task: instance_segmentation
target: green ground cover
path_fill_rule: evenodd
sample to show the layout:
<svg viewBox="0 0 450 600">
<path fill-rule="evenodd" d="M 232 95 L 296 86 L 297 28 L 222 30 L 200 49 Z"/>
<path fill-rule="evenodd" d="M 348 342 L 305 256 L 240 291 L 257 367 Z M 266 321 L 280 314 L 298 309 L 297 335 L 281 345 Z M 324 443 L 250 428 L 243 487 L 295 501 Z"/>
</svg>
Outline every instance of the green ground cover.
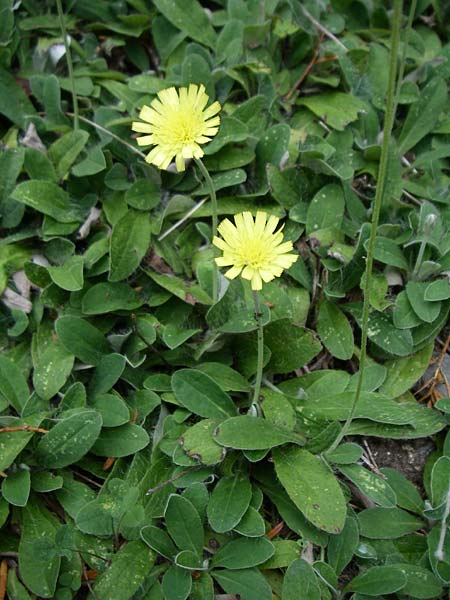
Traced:
<svg viewBox="0 0 450 600">
<path fill-rule="evenodd" d="M 0 600 L 366 600 L 369 598 L 447 598 L 450 584 L 450 77 L 449 3 L 436 0 L 0 0 Z M 211 141 L 200 140 L 193 160 L 192 149 L 167 167 L 180 137 L 189 138 L 199 108 L 174 108 L 172 95 L 159 94 L 171 122 L 147 147 L 138 143 L 143 106 L 158 106 L 158 94 L 169 87 L 204 86 L 211 120 L 202 131 Z M 274 254 L 264 256 L 271 277 L 238 269 L 229 280 L 227 269 L 263 252 L 276 233 L 263 239 L 242 225 L 231 263 L 214 263 L 230 251 L 212 243 L 217 223 L 248 211 L 284 228 L 276 243 L 297 258 L 276 267 Z M 158 166 L 145 160 L 155 144 L 162 148 Z"/>
</svg>

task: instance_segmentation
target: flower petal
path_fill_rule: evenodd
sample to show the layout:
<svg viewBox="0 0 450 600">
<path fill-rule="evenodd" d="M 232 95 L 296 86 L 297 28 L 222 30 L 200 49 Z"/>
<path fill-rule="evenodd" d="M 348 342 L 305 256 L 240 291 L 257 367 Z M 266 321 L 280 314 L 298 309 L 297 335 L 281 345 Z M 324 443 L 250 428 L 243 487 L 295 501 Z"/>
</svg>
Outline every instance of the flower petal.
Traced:
<svg viewBox="0 0 450 600">
<path fill-rule="evenodd" d="M 262 280 L 260 275 L 256 270 L 251 281 L 251 286 L 252 290 L 257 291 L 261 290 L 262 288 Z"/>
<path fill-rule="evenodd" d="M 182 172 L 185 171 L 185 165 L 184 156 L 181 154 L 177 154 L 176 157 L 176 167 L 178 172 Z"/>
<path fill-rule="evenodd" d="M 154 136 L 152 135 L 147 135 L 145 136 L 141 136 L 137 138 L 136 137 L 136 141 L 139 146 L 143 146 L 150 145 L 154 143 Z"/>
<path fill-rule="evenodd" d="M 233 279 L 237 277 L 241 272 L 242 271 L 242 267 L 239 267 L 235 266 L 225 272 L 225 276 L 229 279 Z"/>
<path fill-rule="evenodd" d="M 132 128 L 131 126 L 132 131 L 143 133 L 152 133 L 154 128 L 151 124 L 138 121 L 132 123 Z"/>
<path fill-rule="evenodd" d="M 254 276 L 255 270 L 251 267 L 248 265 L 246 266 L 245 266 L 242 272 L 242 277 L 247 280 L 252 280 Z"/>
<path fill-rule="evenodd" d="M 214 103 L 210 105 L 207 109 L 203 111 L 203 116 L 205 120 L 206 120 L 215 115 L 221 110 L 221 106 L 219 102 L 215 101 Z"/>
</svg>

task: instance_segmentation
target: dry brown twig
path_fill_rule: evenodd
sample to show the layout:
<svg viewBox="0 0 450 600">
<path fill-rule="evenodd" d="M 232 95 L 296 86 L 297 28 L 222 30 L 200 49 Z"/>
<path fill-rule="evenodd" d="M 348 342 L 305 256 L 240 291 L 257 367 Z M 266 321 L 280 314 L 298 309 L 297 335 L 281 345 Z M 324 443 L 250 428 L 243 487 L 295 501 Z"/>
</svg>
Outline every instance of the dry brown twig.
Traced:
<svg viewBox="0 0 450 600">
<path fill-rule="evenodd" d="M 299 87 L 306 78 L 314 66 L 318 61 L 318 56 L 320 49 L 320 47 L 324 37 L 324 32 L 320 32 L 318 42 L 314 50 L 313 55 L 310 61 L 300 76 L 283 99 L 287 102 Z"/>
<path fill-rule="evenodd" d="M 44 429 L 42 428 L 29 425 L 20 425 L 22 426 L 18 426 L 6 427 L 0 428 L 0 433 L 6 433 L 23 431 L 28 432 L 34 432 L 46 434 L 49 430 Z"/>
<path fill-rule="evenodd" d="M 5 558 L 0 564 L 0 600 L 4 600 L 6 596 L 7 579 L 8 565 L 8 564 Z"/>
<path fill-rule="evenodd" d="M 442 396 L 442 394 L 434 388 L 440 383 L 444 383 L 448 397 L 450 394 L 450 384 L 445 374 L 442 369 L 442 365 L 447 354 L 450 344 L 450 334 L 449 334 L 440 352 L 439 357 L 432 362 L 436 363 L 437 365 L 432 376 L 415 392 L 416 396 L 428 388 L 428 391 L 417 400 L 421 403 L 427 400 L 430 405 L 434 405 Z"/>
</svg>

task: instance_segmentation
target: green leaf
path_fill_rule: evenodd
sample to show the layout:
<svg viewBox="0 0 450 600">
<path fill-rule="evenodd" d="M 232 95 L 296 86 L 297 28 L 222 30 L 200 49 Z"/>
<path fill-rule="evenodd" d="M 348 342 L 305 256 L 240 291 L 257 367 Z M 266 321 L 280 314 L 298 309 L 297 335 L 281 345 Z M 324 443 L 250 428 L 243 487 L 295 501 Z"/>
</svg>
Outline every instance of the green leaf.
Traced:
<svg viewBox="0 0 450 600">
<path fill-rule="evenodd" d="M 347 466 L 339 465 L 338 470 L 357 486 L 362 493 L 375 503 L 387 508 L 396 506 L 397 498 L 395 492 L 385 480 L 376 474 L 356 464 L 346 465 Z"/>
<path fill-rule="evenodd" d="M 406 586 L 401 589 L 402 595 L 409 596 L 413 598 L 428 599 L 440 597 L 443 591 L 441 582 L 430 570 L 419 565 L 402 563 L 402 564 L 389 565 L 396 568 L 406 577 Z"/>
<path fill-rule="evenodd" d="M 284 578 L 282 587 L 281 600 L 320 600 L 321 596 L 317 579 L 312 566 L 302 559 L 296 559 L 289 565 Z"/>
<path fill-rule="evenodd" d="M 266 533 L 265 521 L 257 510 L 250 505 L 239 522 L 232 530 L 243 536 L 253 538 L 262 536 Z"/>
<path fill-rule="evenodd" d="M 173 374 L 171 382 L 173 391 L 178 401 L 190 411 L 202 417 L 222 420 L 237 413 L 231 399 L 217 384 L 212 378 L 198 370 L 192 369 L 182 369 L 177 371 Z"/>
<path fill-rule="evenodd" d="M 286 568 L 295 560 L 300 557 L 301 550 L 298 544 L 294 540 L 280 539 L 274 539 L 272 543 L 274 547 L 275 551 L 271 558 L 263 564 L 261 568 L 266 569 L 271 569 Z"/>
<path fill-rule="evenodd" d="M 376 566 L 369 568 L 357 576 L 346 586 L 345 591 L 352 591 L 371 596 L 379 596 L 396 592 L 405 587 L 406 583 L 406 578 L 403 572 L 396 566 Z"/>
<path fill-rule="evenodd" d="M 378 423 L 372 421 L 361 419 L 354 421 L 349 429 L 350 434 L 355 435 L 360 435 L 399 439 L 413 439 L 430 436 L 440 431 L 444 428 L 446 423 L 441 414 L 437 411 L 432 411 L 426 407 L 418 405 L 414 402 L 408 402 L 408 409 L 409 417 L 412 422 L 408 425 L 401 425 Z"/>
<path fill-rule="evenodd" d="M 328 228 L 339 228 L 342 221 L 345 205 L 343 190 L 341 186 L 336 184 L 327 184 L 314 195 L 308 207 L 306 222 L 306 232 L 313 237 L 314 232 L 320 230 Z"/>
<path fill-rule="evenodd" d="M 363 453 L 363 449 L 358 444 L 352 443 L 341 443 L 335 450 L 326 453 L 327 458 L 330 462 L 340 464 L 349 464 L 357 462 L 361 457 Z"/>
<path fill-rule="evenodd" d="M 224 391 L 248 392 L 250 390 L 250 386 L 247 380 L 237 371 L 222 363 L 216 362 L 207 362 L 196 365 L 196 368 L 214 379 Z"/>
<path fill-rule="evenodd" d="M 72 168 L 72 173 L 77 177 L 85 177 L 96 174 L 102 171 L 106 168 L 106 160 L 100 145 L 97 145 L 90 148 L 87 152 L 86 157 Z"/>
<path fill-rule="evenodd" d="M 89 134 L 85 131 L 81 130 L 76 130 L 68 132 L 51 145 L 48 151 L 48 156 L 54 165 L 59 179 L 64 179 L 69 172 L 70 168 L 78 156 L 85 146 L 89 138 Z"/>
<path fill-rule="evenodd" d="M 214 581 L 208 573 L 202 572 L 199 577 L 192 581 L 192 587 L 191 591 L 190 600 L 214 600 Z"/>
<path fill-rule="evenodd" d="M 402 424 L 409 424 L 414 422 L 415 412 L 415 407 L 409 403 L 400 403 L 373 392 L 361 392 L 360 399 L 356 408 L 355 417 L 360 419 L 364 418 L 383 423 Z M 305 403 L 304 409 L 305 413 L 331 420 L 345 420 L 350 413 L 354 397 L 354 391 L 352 390 L 336 394 L 330 394 L 324 398 L 319 395 L 309 398 Z"/>
<path fill-rule="evenodd" d="M 140 534 L 143 541 L 153 550 L 158 554 L 170 560 L 173 560 L 178 551 L 172 540 L 165 530 L 159 527 L 149 525 L 141 528 Z"/>
<path fill-rule="evenodd" d="M 149 248 L 151 228 L 150 221 L 147 215 L 135 210 L 130 210 L 114 225 L 111 237 L 110 258 L 111 261 L 110 266 L 109 281 L 115 282 L 120 281 L 126 278 L 136 270 Z"/>
<path fill-rule="evenodd" d="M 160 286 L 185 302 L 192 304 L 199 303 L 208 305 L 212 303 L 212 301 L 208 294 L 198 285 L 190 285 L 180 278 L 171 275 L 161 274 L 143 269 L 148 276 Z"/>
<path fill-rule="evenodd" d="M 272 592 L 269 585 L 261 573 L 256 569 L 251 569 L 231 570 L 226 569 L 222 570 L 216 570 L 212 571 L 212 576 L 219 584 L 223 588 L 227 594 L 239 595 L 240 600 L 272 600 Z"/>
<path fill-rule="evenodd" d="M 427 537 L 428 552 L 427 555 L 434 573 L 443 582 L 448 585 L 450 582 L 450 563 L 449 559 L 450 555 L 450 541 L 448 536 L 445 536 L 443 547 L 442 549 L 440 539 L 441 531 L 441 526 L 439 522 L 432 528 Z M 443 557 L 436 554 L 439 547 L 443 552 Z"/>
<path fill-rule="evenodd" d="M 266 419 L 245 415 L 230 418 L 222 422 L 217 428 L 214 434 L 214 439 L 220 444 L 227 447 L 244 450 L 262 450 L 267 449 L 291 442 L 298 443 L 304 442 L 301 437 L 286 429 L 284 429 Z"/>
<path fill-rule="evenodd" d="M 229 569 L 238 569 L 249 568 L 261 564 L 270 558 L 274 553 L 274 546 L 266 537 L 259 538 L 239 538 L 231 540 L 221 547 L 214 555 L 212 559 L 211 565 L 215 567 L 223 567 Z"/>
<path fill-rule="evenodd" d="M 382 467 L 380 470 L 389 486 L 393 489 L 397 497 L 397 502 L 398 506 L 407 510 L 421 514 L 423 509 L 423 501 L 415 485 L 408 480 L 402 473 L 392 468 L 386 467 Z"/>
<path fill-rule="evenodd" d="M 13 75 L 3 68 L 0 68 L 0 113 L 24 130 L 28 120 L 27 116 L 34 115 L 36 111 L 32 103 Z"/>
<path fill-rule="evenodd" d="M 146 431 L 141 427 L 132 423 L 128 423 L 119 427 L 109 428 L 103 429 L 91 450 L 96 455 L 108 457 L 119 457 L 131 455 L 146 447 L 149 443 L 149 437 Z"/>
<path fill-rule="evenodd" d="M 87 321 L 79 317 L 67 315 L 59 318 L 56 322 L 55 329 L 59 340 L 68 352 L 73 353 L 78 359 L 87 364 L 98 365 L 105 354 L 110 354 L 110 349 L 108 343 L 101 332 L 97 328 Z"/>
<path fill-rule="evenodd" d="M 74 362 L 74 355 L 70 353 L 56 340 L 52 340 L 36 358 L 34 361 L 33 384 L 38 395 L 44 400 L 48 400 L 54 396 L 63 386 L 66 382 L 72 370 Z"/>
<path fill-rule="evenodd" d="M 431 473 L 431 496 L 430 500 L 433 507 L 437 508 L 445 504 L 450 486 L 450 457 L 444 455 L 444 456 L 439 457 L 433 465 Z"/>
<path fill-rule="evenodd" d="M 45 436 L 41 438 L 36 450 L 36 456 L 42 466 L 53 468 L 61 468 L 79 460 L 90 450 L 98 436 L 102 425 L 102 420 L 100 415 L 96 411 L 90 410 L 83 410 L 57 423 Z"/>
<path fill-rule="evenodd" d="M 325 122 L 331 127 L 339 131 L 343 131 L 348 124 L 358 119 L 359 113 L 368 111 L 368 105 L 364 101 L 349 94 L 340 92 L 326 92 L 321 94 L 302 98 L 298 103 L 305 106 Z"/>
<path fill-rule="evenodd" d="M 423 282 L 419 282 L 409 281 L 406 285 L 406 295 L 416 315 L 423 321 L 430 323 L 434 321 L 439 315 L 441 308 L 440 302 L 433 301 L 431 302 L 424 299 L 424 295 L 427 288 L 427 284 Z"/>
<path fill-rule="evenodd" d="M 143 585 L 155 562 L 155 554 L 144 544 L 140 540 L 126 542 L 112 558 L 111 564 L 99 575 L 93 587 L 96 598 L 117 598 L 130 599 L 139 589 Z M 124 573 L 132 574 L 132 577 L 124 577 Z"/>
<path fill-rule="evenodd" d="M 328 562 L 335 572 L 339 575 L 351 561 L 359 543 L 359 531 L 357 522 L 355 518 L 348 515 L 343 530 L 339 535 L 330 537 L 327 549 L 327 556 Z"/>
<path fill-rule="evenodd" d="M 290 529 L 296 533 L 301 537 L 312 541 L 315 545 L 325 546 L 328 542 L 329 536 L 309 522 L 276 480 L 274 475 L 267 480 L 267 468 L 264 477 L 260 479 L 261 473 L 258 473 L 258 478 L 263 482 L 262 489 L 265 495 L 267 495 L 276 507 L 281 517 Z"/>
<path fill-rule="evenodd" d="M 30 471 L 27 469 L 20 469 L 16 471 L 9 473 L 7 477 L 3 481 L 2 487 L 1 489 L 4 499 L 11 504 L 17 506 L 22 507 L 26 505 L 29 497 L 31 484 Z"/>
<path fill-rule="evenodd" d="M 9 514 L 9 505 L 7 501 L 3 498 L 0 498 L 0 527 L 4 527 L 3 526 L 8 518 Z"/>
<path fill-rule="evenodd" d="M 81 256 L 72 256 L 63 265 L 59 266 L 48 267 L 48 272 L 54 283 L 63 289 L 69 291 L 77 291 L 83 289 L 84 281 L 83 271 L 84 261 Z"/>
<path fill-rule="evenodd" d="M 5 148 L 0 156 L 0 205 L 6 202 L 10 193 L 13 189 L 17 179 L 22 171 L 25 155 L 24 149 L 14 148 L 7 149 Z"/>
<path fill-rule="evenodd" d="M 216 35 L 201 4 L 196 0 L 154 0 L 155 7 L 165 16 L 167 20 L 194 40 L 212 48 L 214 48 L 216 41 Z"/>
<path fill-rule="evenodd" d="M 121 283 L 101 282 L 91 287 L 85 294 L 82 301 L 82 310 L 84 314 L 91 315 L 103 314 L 120 310 L 133 310 L 141 306 L 145 299 L 137 293 L 131 286 L 125 283 Z"/>
<path fill-rule="evenodd" d="M 211 419 L 206 419 L 200 421 L 186 430 L 183 434 L 179 441 L 186 453 L 191 457 L 205 465 L 213 465 L 222 461 L 225 455 L 225 450 L 219 446 L 213 438 L 213 433 L 218 423 Z"/>
<path fill-rule="evenodd" d="M 422 377 L 430 362 L 433 349 L 433 344 L 428 344 L 420 351 L 410 356 L 386 362 L 385 365 L 388 369 L 386 378 L 380 389 L 380 393 L 393 398 L 397 397 L 411 389 L 416 382 Z"/>
<path fill-rule="evenodd" d="M 310 331 L 294 324 L 288 319 L 282 319 L 268 325 L 264 330 L 264 343 L 269 347 L 272 352 L 272 356 L 268 366 L 269 370 L 275 373 L 288 373 L 302 367 L 313 359 L 320 351 L 322 347 L 320 343 Z"/>
<path fill-rule="evenodd" d="M 368 337 L 370 341 L 374 343 L 387 353 L 397 356 L 405 356 L 409 354 L 413 351 L 413 340 L 410 330 L 398 329 L 393 324 L 389 315 L 379 312 L 372 312 L 369 317 L 368 332 Z M 359 309 L 350 311 L 355 318 L 359 326 L 361 325 L 361 313 Z"/>
<path fill-rule="evenodd" d="M 343 360 L 349 359 L 353 356 L 354 346 L 353 332 L 348 320 L 342 311 L 334 304 L 325 300 L 320 306 L 317 321 L 317 331 L 324 345 L 334 357 Z"/>
<path fill-rule="evenodd" d="M 205 149 L 205 154 L 208 155 L 213 154 L 228 144 L 235 142 L 241 142 L 247 139 L 249 132 L 245 123 L 231 116 L 232 117 L 223 117 L 221 120 L 219 132 L 214 138 L 211 143 L 208 144 Z"/>
<path fill-rule="evenodd" d="M 150 179 L 139 179 L 132 184 L 125 193 L 125 200 L 129 206 L 138 210 L 147 211 L 156 207 L 161 202 L 161 192 L 159 187 L 155 182 Z"/>
<path fill-rule="evenodd" d="M 26 589 L 19 580 L 17 575 L 17 571 L 13 569 L 9 569 L 8 572 L 7 587 L 6 591 L 9 597 L 13 600 L 31 600 L 31 597 L 28 593 Z"/>
<path fill-rule="evenodd" d="M 450 282 L 446 279 L 439 279 L 427 285 L 424 295 L 424 300 L 427 301 L 436 302 L 449 299 L 450 297 Z"/>
<path fill-rule="evenodd" d="M 1 433 L 1 447 L 2 451 L 0 455 L 0 470 L 3 471 L 7 469 L 26 446 L 33 436 L 36 435 L 34 431 L 19 431 L 7 432 Z M 44 418 L 43 414 L 37 413 L 28 416 L 23 419 L 14 419 L 10 421 L 10 424 L 17 427 L 29 425 L 35 427 L 39 427 Z"/>
<path fill-rule="evenodd" d="M 246 166 L 254 160 L 255 154 L 251 148 L 245 147 L 239 147 L 228 145 L 212 155 L 205 156 L 204 163 L 208 171 L 224 171 Z"/>
<path fill-rule="evenodd" d="M 281 483 L 294 503 L 315 526 L 330 533 L 337 534 L 341 532 L 346 518 L 346 502 L 338 482 L 333 474 L 318 457 L 305 450 L 293 446 L 281 449 L 276 449 L 273 454 L 276 472 Z"/>
<path fill-rule="evenodd" d="M 230 283 L 224 296 L 215 304 L 211 307 L 206 316 L 208 324 L 216 330 L 226 333 L 243 333 L 257 330 L 257 325 L 255 317 L 254 305 L 251 297 L 247 297 L 243 283 L 239 278 Z M 270 321 L 270 312 L 264 303 L 261 307 L 262 316 L 261 317 L 262 324 L 265 325 Z"/>
<path fill-rule="evenodd" d="M 401 131 L 399 139 L 399 151 L 403 155 L 412 148 L 426 135 L 431 132 L 438 121 L 441 113 L 445 106 L 447 101 L 447 86 L 444 80 L 438 77 L 433 77 L 422 90 L 419 100 L 411 105 Z"/>
<path fill-rule="evenodd" d="M 265 417 L 268 421 L 282 430 L 286 430 L 291 432 L 295 429 L 296 421 L 296 417 L 295 410 L 288 398 L 278 391 L 263 387 L 260 391 L 260 402 Z"/>
<path fill-rule="evenodd" d="M 394 539 L 415 531 L 423 527 L 423 522 L 407 512 L 398 508 L 387 508 L 378 507 L 362 510 L 358 515 L 358 519 L 361 535 L 371 539 Z"/>
<path fill-rule="evenodd" d="M 189 597 L 192 585 L 192 577 L 188 570 L 175 566 L 171 566 L 165 573 L 162 580 L 162 592 L 163 590 L 165 600 L 185 600 Z"/>
<path fill-rule="evenodd" d="M 31 480 L 31 486 L 34 491 L 42 492 L 46 493 L 47 492 L 63 488 L 64 480 L 62 476 L 56 475 L 48 471 L 42 471 L 40 472 L 33 472 Z"/>
<path fill-rule="evenodd" d="M 103 427 L 116 427 L 124 424 L 128 422 L 130 418 L 130 412 L 125 402 L 116 394 L 100 394 L 95 396 L 90 405 L 101 415 L 103 423 Z"/>
<path fill-rule="evenodd" d="M 5 356 L 0 356 L 0 392 L 16 411 L 16 412 L 20 414 L 28 399 L 30 394 L 25 378 L 17 365 Z"/>
<path fill-rule="evenodd" d="M 169 498 L 164 515 L 166 523 L 167 530 L 173 540 L 180 550 L 191 550 L 197 557 L 201 558 L 203 549 L 204 539 L 204 532 L 200 517 L 196 509 L 187 498 L 173 493 Z"/>
<path fill-rule="evenodd" d="M 80 510 L 83 507 L 93 501 L 96 497 L 95 492 L 87 485 L 73 479 L 69 476 L 65 476 L 63 487 L 56 492 L 56 496 L 58 500 L 70 516 L 74 518 Z"/>
<path fill-rule="evenodd" d="M 47 543 L 51 548 L 54 544 L 54 538 L 59 522 L 42 504 L 30 499 L 26 506 L 21 512 L 21 536 L 19 546 L 19 567 L 22 581 L 32 593 L 43 598 L 54 598 L 55 589 L 60 567 L 61 558 L 55 555 L 50 557 L 42 555 L 36 548 L 36 541 Z"/>
<path fill-rule="evenodd" d="M 103 355 L 96 367 L 89 383 L 89 393 L 92 397 L 109 392 L 121 376 L 125 368 L 126 360 L 123 355 L 115 353 Z"/>
<path fill-rule="evenodd" d="M 285 208 L 291 208 L 298 204 L 301 200 L 303 188 L 303 181 L 301 176 L 296 168 L 289 168 L 281 169 L 274 165 L 268 164 L 267 169 L 268 178 L 272 196 L 276 199 L 279 204 Z"/>
<path fill-rule="evenodd" d="M 198 556 L 193 551 L 189 550 L 183 550 L 177 554 L 175 558 L 175 565 L 180 567 L 189 571 L 195 571 L 201 569 L 203 566 L 202 562 Z"/>
<path fill-rule="evenodd" d="M 416 314 L 409 301 L 405 290 L 402 290 L 397 296 L 393 312 L 393 324 L 399 329 L 408 329 L 421 324 L 422 322 Z"/>
<path fill-rule="evenodd" d="M 246 181 L 247 175 L 243 169 L 235 169 L 215 174 L 212 177 L 213 186 L 216 192 L 225 188 L 236 186 Z M 209 193 L 209 185 L 204 181 L 192 194 L 192 196 L 200 196 Z"/>
<path fill-rule="evenodd" d="M 212 529 L 220 534 L 231 530 L 238 524 L 248 508 L 250 503 L 252 492 L 250 483 L 247 477 L 242 473 L 237 472 L 235 475 L 222 477 L 216 485 L 212 493 L 207 509 L 207 514 L 209 523 Z"/>
<path fill-rule="evenodd" d="M 68 194 L 59 186 L 49 181 L 42 181 L 35 179 L 19 183 L 12 193 L 11 197 L 35 210 L 51 217 L 60 223 L 71 223 L 82 220 L 82 212 L 79 206 L 72 203 Z"/>
<path fill-rule="evenodd" d="M 399 245 L 393 240 L 378 235 L 375 243 L 374 256 L 375 260 L 391 266 L 406 270 L 408 269 L 408 262 Z M 368 242 L 365 246 L 367 250 Z"/>
</svg>

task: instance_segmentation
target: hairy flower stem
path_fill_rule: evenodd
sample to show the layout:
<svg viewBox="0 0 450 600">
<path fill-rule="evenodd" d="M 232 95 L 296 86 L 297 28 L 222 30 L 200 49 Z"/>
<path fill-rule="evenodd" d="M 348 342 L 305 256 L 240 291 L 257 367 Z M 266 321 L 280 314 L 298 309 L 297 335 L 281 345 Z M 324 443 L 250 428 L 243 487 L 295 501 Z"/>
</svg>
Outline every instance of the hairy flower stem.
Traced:
<svg viewBox="0 0 450 600">
<path fill-rule="evenodd" d="M 70 84 L 72 96 L 74 119 L 74 130 L 79 130 L 79 112 L 78 99 L 76 94 L 72 60 L 70 46 L 68 42 L 66 29 L 64 19 L 64 15 L 61 0 L 56 0 L 57 9 L 60 23 L 61 32 L 63 37 L 64 43 Z"/>
<path fill-rule="evenodd" d="M 211 201 L 212 223 L 212 236 L 217 236 L 218 216 L 216 194 L 212 179 L 202 160 L 198 158 L 194 159 L 202 174 L 209 188 Z M 217 303 L 218 297 L 218 268 L 214 260 L 213 262 L 213 274 L 212 291 L 213 301 Z"/>
<path fill-rule="evenodd" d="M 367 251 L 366 268 L 364 283 L 364 296 L 361 328 L 362 332 L 358 382 L 349 414 L 339 434 L 329 448 L 328 452 L 334 450 L 346 435 L 349 429 L 356 412 L 362 389 L 367 356 L 368 329 L 370 305 L 370 297 L 372 286 L 372 271 L 377 230 L 384 192 L 386 179 L 389 153 L 389 144 L 395 116 L 395 94 L 398 53 L 402 12 L 402 0 L 394 0 L 393 22 L 391 36 L 390 52 L 389 75 L 383 136 L 377 185 L 373 208 L 370 237 Z"/>
<path fill-rule="evenodd" d="M 416 279 L 423 261 L 423 259 L 427 243 L 426 240 L 422 240 L 420 244 L 419 249 L 416 260 L 412 275 L 412 280 Z"/>
<path fill-rule="evenodd" d="M 441 523 L 440 534 L 438 544 L 435 552 L 435 556 L 437 560 L 441 561 L 445 561 L 445 556 L 444 549 L 447 530 L 447 520 L 450 513 L 450 487 L 447 492 L 445 508 Z"/>
<path fill-rule="evenodd" d="M 257 291 L 252 291 L 253 295 L 255 310 L 255 316 L 257 323 L 257 367 L 255 384 L 252 404 L 250 410 L 259 413 L 259 399 L 261 387 L 263 371 L 264 346 L 263 337 L 263 329 L 261 308 L 259 294 Z"/>
</svg>

